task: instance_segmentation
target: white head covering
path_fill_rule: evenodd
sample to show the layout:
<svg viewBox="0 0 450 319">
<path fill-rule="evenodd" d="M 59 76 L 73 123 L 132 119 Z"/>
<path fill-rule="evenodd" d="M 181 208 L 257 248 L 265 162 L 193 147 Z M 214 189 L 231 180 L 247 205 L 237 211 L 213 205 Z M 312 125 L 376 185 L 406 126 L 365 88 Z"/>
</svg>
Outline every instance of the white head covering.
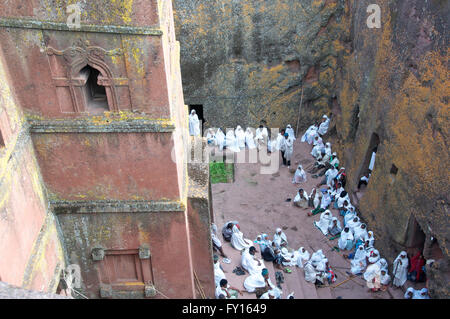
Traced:
<svg viewBox="0 0 450 319">
<path fill-rule="evenodd" d="M 404 298 L 407 299 L 412 299 L 415 293 L 415 289 L 411 287 L 409 287 L 406 291 L 404 295 Z M 412 295 L 410 296 L 407 294 L 412 293 Z"/>
</svg>

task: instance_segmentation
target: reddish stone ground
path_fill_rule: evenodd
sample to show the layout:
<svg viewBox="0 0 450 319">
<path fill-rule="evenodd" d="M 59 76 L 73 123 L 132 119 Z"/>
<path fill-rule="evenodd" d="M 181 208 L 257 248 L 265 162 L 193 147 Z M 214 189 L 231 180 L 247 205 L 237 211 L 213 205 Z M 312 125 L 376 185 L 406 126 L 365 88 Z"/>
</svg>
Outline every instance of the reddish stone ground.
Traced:
<svg viewBox="0 0 450 319">
<path fill-rule="evenodd" d="M 350 262 L 343 257 L 343 251 L 339 253 L 330 249 L 337 244 L 338 239 L 330 241 L 313 225 L 313 221 L 319 221 L 320 215 L 308 217 L 307 213 L 311 209 L 303 209 L 293 206 L 292 202 L 298 189 L 303 187 L 309 194 L 320 179 L 314 179 L 307 172 L 307 182 L 300 185 L 292 184 L 293 174 L 288 171 L 287 167 L 280 167 L 278 174 L 260 175 L 260 163 L 256 164 L 235 164 L 235 182 L 227 184 L 216 184 L 212 186 L 215 221 L 220 232 L 225 222 L 232 220 L 238 220 L 245 238 L 253 241 L 260 233 L 267 233 L 272 241 L 276 227 L 283 228 L 289 242 L 290 248 L 295 249 L 305 247 L 311 254 L 321 248 L 338 277 L 333 286 L 342 282 L 349 277 L 344 271 L 350 271 Z M 345 299 L 391 299 L 403 298 L 403 292 L 399 289 L 390 288 L 385 292 L 370 293 L 363 278 L 357 277 L 335 288 L 326 287 L 317 289 L 312 284 L 305 282 L 302 268 L 289 267 L 293 270 L 291 274 L 284 273 L 285 282 L 282 286 L 283 293 L 282 298 L 286 298 L 288 294 L 294 291 L 296 299 L 327 299 L 341 297 Z M 224 250 L 232 260 L 232 264 L 225 264 L 220 257 L 220 261 L 230 285 L 245 291 L 243 283 L 248 274 L 240 277 L 231 272 L 240 262 L 240 252 L 231 247 L 229 243 L 224 242 L 222 236 L 218 234 L 223 242 Z M 311 146 L 298 140 L 294 144 L 294 153 L 292 163 L 294 167 L 300 163 L 305 167 L 313 162 L 313 158 L 310 154 Z M 276 285 L 274 268 L 271 262 L 264 262 L 269 271 L 272 282 Z M 338 217 L 343 227 L 343 221 L 336 209 L 332 209 L 333 215 Z M 255 294 L 244 293 L 243 298 L 256 299 Z M 256 247 L 258 251 L 256 255 L 260 258 L 259 247 Z M 291 202 L 286 202 L 286 198 L 292 198 Z"/>
</svg>

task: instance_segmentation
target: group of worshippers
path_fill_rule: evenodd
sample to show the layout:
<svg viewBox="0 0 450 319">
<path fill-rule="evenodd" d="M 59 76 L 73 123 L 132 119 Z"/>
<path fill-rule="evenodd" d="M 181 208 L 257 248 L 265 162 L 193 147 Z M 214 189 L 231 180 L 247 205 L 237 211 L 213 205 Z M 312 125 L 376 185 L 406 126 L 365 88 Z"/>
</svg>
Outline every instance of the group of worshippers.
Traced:
<svg viewBox="0 0 450 319">
<path fill-rule="evenodd" d="M 284 166 L 290 167 L 292 154 L 293 154 L 293 147 L 295 139 L 295 134 L 293 129 L 289 123 L 285 129 L 281 129 L 276 138 L 271 139 L 270 132 L 267 127 L 261 124 L 255 131 L 254 135 L 253 129 L 249 127 L 244 131 L 241 126 L 237 125 L 236 129 L 228 129 L 225 135 L 221 128 L 219 128 L 215 131 L 212 127 L 207 130 L 206 138 L 208 145 L 218 147 L 221 151 L 225 148 L 235 152 L 239 152 L 242 150 L 247 149 L 251 150 L 256 149 L 260 151 L 265 148 L 266 148 L 269 153 L 280 151 L 282 156 Z"/>
<path fill-rule="evenodd" d="M 244 281 L 243 286 L 248 293 L 255 293 L 258 299 L 280 299 L 283 293 L 280 286 L 273 284 L 269 277 L 269 272 L 264 262 L 272 262 L 275 268 L 282 270 L 288 273 L 293 272 L 287 267 L 297 267 L 305 269 L 305 279 L 317 285 L 326 285 L 336 281 L 336 276 L 329 264 L 321 249 L 311 255 L 303 246 L 296 250 L 289 248 L 289 243 L 286 235 L 281 228 L 276 228 L 272 241 L 266 233 L 260 235 L 253 241 L 246 239 L 240 229 L 238 221 L 229 221 L 222 227 L 222 234 L 223 240 L 230 243 L 233 248 L 241 252 L 241 266 L 248 274 Z M 237 298 L 242 291 L 229 285 L 224 272 L 219 262 L 219 256 L 214 254 L 214 272 L 216 288 L 216 298 L 232 299 Z M 211 231 L 213 239 L 213 245 L 217 252 L 224 253 L 219 247 L 223 247 L 217 235 L 217 227 L 212 223 Z M 286 298 L 293 299 L 293 292 Z M 257 258 L 258 247 L 261 258 Z"/>
<path fill-rule="evenodd" d="M 374 244 L 375 239 L 372 231 L 368 231 L 367 225 L 361 222 L 345 188 L 346 182 L 345 168 L 339 169 L 339 162 L 336 152 L 332 152 L 331 143 L 323 143 L 323 136 L 329 128 L 330 118 L 324 114 L 321 125 L 317 123 L 308 128 L 300 141 L 314 145 L 311 154 L 316 160 L 310 172 L 317 174 L 313 177 L 325 176 L 309 194 L 303 189 L 299 189 L 293 204 L 304 209 L 309 207 L 313 208 L 308 215 L 313 216 L 320 213 L 320 219 L 314 222 L 315 226 L 326 236 L 331 240 L 338 238 L 338 248 L 343 251 L 352 251 L 352 253 L 344 256 L 351 260 L 351 274 L 356 275 L 362 275 L 371 291 L 386 290 L 391 278 L 388 272 L 388 265 L 386 259 L 381 258 L 379 251 L 375 249 Z M 403 270 L 405 266 L 402 252 L 394 263 L 393 282 L 394 286 L 403 286 L 406 274 Z M 338 218 L 330 211 L 331 206 L 337 209 L 343 218 L 343 228 Z M 306 175 L 303 168 L 299 166 L 299 176 Z M 316 190 L 322 185 L 326 185 L 325 189 Z M 313 265 L 307 266 L 312 269 Z"/>
</svg>

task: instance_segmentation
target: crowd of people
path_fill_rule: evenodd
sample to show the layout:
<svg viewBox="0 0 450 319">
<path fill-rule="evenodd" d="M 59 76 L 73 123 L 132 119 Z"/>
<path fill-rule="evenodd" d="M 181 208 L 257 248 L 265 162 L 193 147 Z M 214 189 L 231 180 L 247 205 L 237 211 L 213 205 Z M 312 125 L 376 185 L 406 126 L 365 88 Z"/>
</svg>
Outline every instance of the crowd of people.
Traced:
<svg viewBox="0 0 450 319">
<path fill-rule="evenodd" d="M 336 152 L 332 152 L 331 143 L 324 143 L 322 138 L 328 129 L 330 119 L 324 114 L 322 124 L 317 123 L 309 127 L 300 141 L 314 145 L 311 154 L 315 160 L 309 172 L 316 174 L 312 176 L 317 178 L 324 176 L 309 195 L 302 187 L 293 201 L 295 205 L 302 208 L 313 208 L 307 215 L 312 216 L 320 213 L 320 219 L 313 224 L 326 236 L 331 240 L 339 238 L 338 243 L 338 248 L 343 251 L 351 251 L 351 253 L 343 255 L 351 261 L 351 275 L 360 275 L 365 279 L 370 290 L 374 292 L 385 291 L 391 282 L 386 259 L 381 258 L 379 251 L 374 246 L 375 238 L 373 232 L 368 230 L 366 224 L 361 221 L 355 209 L 345 188 L 346 184 L 346 177 L 345 168 L 339 168 L 339 160 Z M 409 261 L 406 252 L 402 251 L 395 260 L 393 264 L 393 272 L 392 285 L 396 287 L 402 287 L 408 279 L 415 282 L 424 281 L 425 274 L 424 269 L 425 260 L 420 252 Z M 338 218 L 330 211 L 331 207 L 335 208 L 343 218 L 343 228 Z M 367 185 L 370 173 L 361 178 L 358 188 L 363 184 Z M 425 294 L 414 293 L 412 297 L 414 300 L 418 296 L 428 296 L 426 288 L 420 291 Z M 307 177 L 300 164 L 295 175 Z M 371 172 L 376 158 L 373 152 L 369 168 Z M 321 185 L 327 186 L 320 190 Z M 300 182 L 304 179 L 298 178 Z"/>
<path fill-rule="evenodd" d="M 316 161 L 307 169 L 316 178 L 324 177 L 309 193 L 303 188 L 299 189 L 292 204 L 303 209 L 311 208 L 307 216 L 314 216 L 320 214 L 320 218 L 313 223 L 322 234 L 331 240 L 338 239 L 337 248 L 348 253 L 343 255 L 351 262 L 350 276 L 362 276 L 371 292 L 386 291 L 390 284 L 396 287 L 402 287 L 408 279 L 415 281 L 424 281 L 424 259 L 420 253 L 409 262 L 406 252 L 402 251 L 394 261 L 391 278 L 387 261 L 374 246 L 375 240 L 374 232 L 368 230 L 366 224 L 362 222 L 345 189 L 346 183 L 346 170 L 341 166 L 336 152 L 332 151 L 331 143 L 323 143 L 323 137 L 329 129 L 330 118 L 324 114 L 322 122 L 311 125 L 302 137 L 300 141 L 314 145 L 311 154 Z M 292 249 L 284 232 L 279 227 L 273 235 L 273 240 L 270 240 L 267 234 L 261 234 L 253 241 L 245 238 L 237 221 L 229 221 L 222 228 L 223 240 L 230 242 L 231 246 L 241 252 L 241 267 L 248 273 L 243 286 L 248 293 L 256 293 L 257 298 L 266 299 L 279 299 L 283 293 L 280 286 L 275 285 L 269 280 L 269 271 L 263 262 L 272 262 L 275 268 L 287 273 L 291 272 L 290 267 L 298 267 L 304 270 L 305 280 L 318 286 L 329 285 L 336 281 L 336 276 L 322 250 L 318 250 L 310 254 L 303 246 L 296 250 Z M 290 125 L 280 131 L 276 139 L 271 140 L 267 128 L 262 125 L 256 130 L 255 137 L 250 127 L 244 132 L 240 126 L 224 134 L 220 128 L 216 131 L 209 129 L 207 133 L 208 144 L 238 152 L 246 148 L 250 149 L 267 147 L 269 152 L 280 151 L 283 159 L 283 165 L 290 167 L 295 135 Z M 216 291 L 216 298 L 237 298 L 242 291 L 229 285 L 216 255 L 214 256 Z M 292 180 L 292 184 L 302 184 L 308 179 L 303 165 L 298 165 Z M 213 240 L 213 247 L 223 257 L 227 258 L 222 249 L 222 244 L 217 234 L 217 227 L 213 224 L 211 233 Z M 416 292 L 410 288 L 405 296 L 414 299 L 429 298 L 426 288 Z M 332 214 L 331 208 L 337 209 L 343 221 L 343 226 L 338 218 Z M 259 247 L 261 258 L 255 256 Z"/>
</svg>

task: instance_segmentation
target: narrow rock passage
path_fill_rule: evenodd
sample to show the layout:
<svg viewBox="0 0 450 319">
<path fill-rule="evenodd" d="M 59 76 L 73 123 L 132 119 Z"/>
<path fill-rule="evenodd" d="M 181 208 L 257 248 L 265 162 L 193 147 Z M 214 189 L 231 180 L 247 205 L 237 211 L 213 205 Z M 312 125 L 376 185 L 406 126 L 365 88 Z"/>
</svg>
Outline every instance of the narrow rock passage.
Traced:
<svg viewBox="0 0 450 319">
<path fill-rule="evenodd" d="M 350 271 L 350 262 L 344 259 L 343 252 L 331 251 L 332 246 L 337 246 L 338 239 L 331 241 L 327 238 L 313 225 L 313 221 L 319 221 L 320 214 L 310 217 L 306 216 L 310 209 L 303 209 L 293 206 L 292 202 L 299 188 L 304 188 L 309 194 L 320 179 L 314 179 L 307 172 L 307 181 L 299 185 L 292 184 L 293 174 L 288 171 L 287 167 L 280 167 L 278 174 L 260 175 L 260 164 L 235 164 L 235 183 L 212 185 L 214 217 L 225 252 L 232 260 L 231 264 L 224 264 L 220 256 L 220 261 L 229 284 L 244 291 L 244 295 L 238 298 L 256 299 L 255 294 L 246 293 L 242 283 L 248 275 L 238 276 L 231 271 L 240 264 L 240 252 L 224 241 L 221 235 L 221 229 L 226 222 L 232 220 L 238 220 L 245 238 L 253 242 L 260 233 L 267 233 L 272 241 L 276 227 L 281 227 L 287 236 L 290 248 L 297 249 L 304 246 L 311 254 L 321 248 L 329 261 L 331 267 L 337 275 L 337 280 L 333 286 L 342 282 L 349 277 L 344 271 Z M 382 299 L 403 298 L 403 291 L 389 288 L 387 292 L 370 293 L 363 278 L 356 277 L 334 289 L 329 287 L 316 289 L 314 285 L 305 281 L 303 270 L 297 267 L 290 267 L 292 274 L 283 273 L 285 281 L 281 286 L 283 291 L 282 298 L 284 299 L 294 290 L 296 299 L 324 299 L 341 297 L 345 299 Z M 298 139 L 294 143 L 294 153 L 292 161 L 292 167 L 301 164 L 305 167 L 314 162 L 310 154 L 312 147 Z M 269 271 L 272 283 L 276 284 L 275 275 L 275 270 L 271 262 L 264 262 Z M 330 209 L 335 217 L 338 217 L 343 226 L 343 220 L 336 209 Z M 258 251 L 256 257 L 261 258 L 259 246 L 255 245 Z M 291 202 L 286 202 L 287 198 L 291 198 Z"/>
</svg>

